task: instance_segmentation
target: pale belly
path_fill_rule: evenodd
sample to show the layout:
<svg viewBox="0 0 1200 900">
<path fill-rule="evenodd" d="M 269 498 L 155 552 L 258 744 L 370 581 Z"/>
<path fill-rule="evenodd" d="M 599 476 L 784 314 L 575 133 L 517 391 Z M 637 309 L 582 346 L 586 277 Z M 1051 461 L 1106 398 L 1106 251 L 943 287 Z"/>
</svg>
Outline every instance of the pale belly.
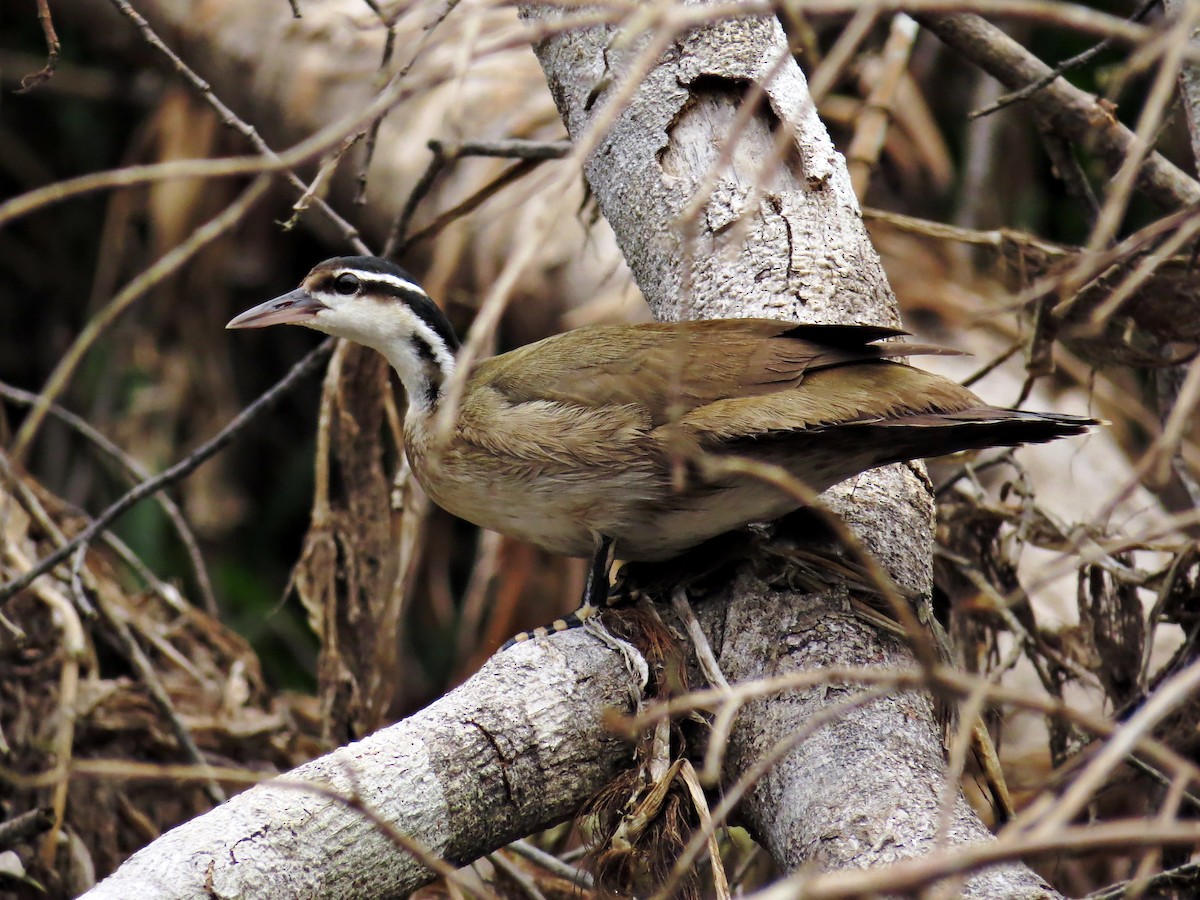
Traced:
<svg viewBox="0 0 1200 900">
<path fill-rule="evenodd" d="M 485 528 L 535 544 L 554 554 L 579 557 L 592 557 L 598 536 L 612 537 L 618 559 L 651 561 L 669 559 L 708 539 L 751 522 L 774 519 L 796 508 L 798 504 L 769 485 L 744 481 L 723 488 L 688 485 L 680 493 L 673 488 L 665 466 L 632 466 L 608 472 L 602 480 L 586 474 L 547 473 L 532 467 L 511 466 L 495 472 L 486 479 L 451 453 L 436 472 L 417 454 L 410 455 L 414 473 L 431 499 L 452 514 Z"/>
<path fill-rule="evenodd" d="M 743 475 L 715 484 L 698 482 L 695 477 L 681 487 L 673 482 L 671 449 L 681 446 L 678 434 L 662 440 L 661 429 L 651 435 L 632 415 L 622 419 L 615 412 L 570 418 L 553 405 L 527 404 L 521 411 L 522 427 L 516 429 L 504 407 L 480 410 L 479 405 L 464 413 L 455 439 L 445 449 L 435 450 L 429 437 L 431 421 L 406 420 L 406 449 L 414 474 L 432 500 L 451 513 L 472 523 L 534 544 L 558 555 L 592 557 L 600 537 L 613 538 L 618 559 L 655 561 L 671 558 L 706 540 L 747 524 L 777 518 L 801 506 L 794 496 L 761 479 Z M 817 492 L 876 464 L 880 451 L 867 445 L 842 446 L 836 454 L 812 444 L 803 447 L 778 444 L 749 444 L 741 450 L 763 463 L 782 467 Z M 570 435 L 573 439 L 546 440 L 545 435 Z M 538 428 L 533 420 L 539 412 L 546 420 Z"/>
</svg>

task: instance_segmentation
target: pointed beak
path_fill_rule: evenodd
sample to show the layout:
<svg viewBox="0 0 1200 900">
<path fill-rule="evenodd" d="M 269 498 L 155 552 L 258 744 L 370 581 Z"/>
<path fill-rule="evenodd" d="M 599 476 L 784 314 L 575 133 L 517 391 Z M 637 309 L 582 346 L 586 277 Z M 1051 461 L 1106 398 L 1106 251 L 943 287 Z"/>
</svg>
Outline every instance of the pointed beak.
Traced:
<svg viewBox="0 0 1200 900">
<path fill-rule="evenodd" d="M 305 324 L 310 322 L 319 312 L 327 307 L 303 288 L 297 288 L 290 292 L 245 311 L 234 318 L 226 325 L 226 329 L 259 328 L 279 324 Z"/>
</svg>

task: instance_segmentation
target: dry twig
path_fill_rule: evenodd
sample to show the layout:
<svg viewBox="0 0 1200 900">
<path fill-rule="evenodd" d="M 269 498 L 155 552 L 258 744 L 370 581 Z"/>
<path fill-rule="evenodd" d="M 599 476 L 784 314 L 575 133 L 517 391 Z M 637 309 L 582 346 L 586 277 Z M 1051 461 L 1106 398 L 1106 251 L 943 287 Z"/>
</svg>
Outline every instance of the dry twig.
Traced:
<svg viewBox="0 0 1200 900">
<path fill-rule="evenodd" d="M 31 584 L 33 580 L 65 560 L 79 547 L 87 544 L 125 512 L 137 503 L 190 473 L 202 463 L 227 445 L 251 422 L 263 411 L 273 405 L 300 380 L 316 368 L 332 350 L 333 340 L 328 338 L 299 362 L 275 385 L 253 402 L 213 437 L 184 458 L 154 478 L 142 482 L 115 502 L 97 517 L 78 535 L 35 565 L 25 574 L 0 585 L 0 608 L 16 593 Z"/>
</svg>

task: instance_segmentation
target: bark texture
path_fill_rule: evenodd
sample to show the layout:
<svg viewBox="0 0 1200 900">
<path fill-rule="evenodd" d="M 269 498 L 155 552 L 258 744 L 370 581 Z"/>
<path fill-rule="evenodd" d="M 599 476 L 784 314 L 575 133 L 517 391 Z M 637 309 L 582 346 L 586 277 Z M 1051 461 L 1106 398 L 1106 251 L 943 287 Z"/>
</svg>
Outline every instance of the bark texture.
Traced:
<svg viewBox="0 0 1200 900">
<path fill-rule="evenodd" d="M 464 864 L 529 833 L 573 815 L 583 802 L 631 761 L 633 752 L 604 725 L 608 712 L 631 713 L 641 695 L 640 679 L 624 667 L 619 655 L 580 631 L 546 641 L 527 643 L 495 657 L 464 685 L 407 719 L 243 793 L 210 812 L 168 832 L 129 859 L 119 870 L 85 895 L 88 900 L 215 897 L 370 898 L 401 896 L 431 879 L 434 874 L 409 853 L 396 846 L 374 820 L 346 803 L 354 800 L 382 822 L 452 865 Z"/>
<path fill-rule="evenodd" d="M 1200 64 L 1192 63 L 1185 63 L 1180 74 L 1180 90 L 1190 138 L 1194 161 L 1200 165 Z M 1184 12 L 1185 0 L 1164 0 L 1164 6 L 1168 14 L 1179 18 Z M 1191 42 L 1200 44 L 1200 28 L 1191 33 Z"/>
<path fill-rule="evenodd" d="M 733 315 L 785 317 L 807 322 L 896 323 L 897 310 L 877 256 L 869 243 L 843 160 L 831 145 L 777 21 L 766 18 L 729 21 L 689 32 L 667 46 L 586 161 L 587 178 L 651 307 L 660 319 Z M 870 866 L 934 850 L 945 760 L 930 701 L 925 696 L 901 695 L 872 703 L 839 717 L 784 757 L 742 806 L 745 821 L 784 869 Z M 704 604 L 703 614 L 721 665 L 732 682 L 826 665 L 911 665 L 907 652 L 850 617 L 844 592 L 807 596 L 782 590 L 745 570 L 726 592 Z M 927 481 L 912 467 L 896 466 L 859 477 L 825 495 L 899 583 L 927 595 L 930 589 L 932 502 Z M 572 140 L 584 140 L 609 99 L 620 94 L 647 42 L 624 49 L 616 29 L 600 27 L 549 37 L 535 47 Z M 764 752 L 846 697 L 849 691 L 833 688 L 749 706 L 732 732 L 725 768 L 729 780 L 745 772 Z M 966 896 L 1042 897 L 1046 884 L 1024 866 L 1003 866 L 972 876 L 962 888 Z M 947 837 L 951 844 L 990 840 L 988 831 L 961 798 L 955 802 Z M 764 98 L 739 134 L 733 134 L 743 104 L 756 97 L 754 84 L 765 85 Z M 522 13 L 533 21 L 552 26 L 558 12 L 529 6 Z M 779 156 L 793 164 L 763 168 Z"/>
</svg>

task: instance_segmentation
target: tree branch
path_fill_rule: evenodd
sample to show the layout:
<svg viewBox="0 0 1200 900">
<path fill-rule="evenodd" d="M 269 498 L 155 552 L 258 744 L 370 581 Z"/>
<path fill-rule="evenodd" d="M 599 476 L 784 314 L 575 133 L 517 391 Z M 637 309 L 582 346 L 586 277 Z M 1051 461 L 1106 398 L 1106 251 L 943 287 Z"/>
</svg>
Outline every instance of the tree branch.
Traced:
<svg viewBox="0 0 1200 900">
<path fill-rule="evenodd" d="M 492 659 L 467 682 L 415 715 L 248 791 L 158 838 L 85 896 L 87 900 L 258 896 L 374 898 L 403 895 L 431 879 L 434 872 L 388 836 L 388 830 L 452 865 L 468 862 L 527 834 L 573 816 L 582 803 L 632 761 L 632 750 L 606 727 L 609 714 L 634 711 L 642 688 L 616 655 L 581 630 L 555 636 L 554 640 L 525 643 Z"/>
<path fill-rule="evenodd" d="M 1131 130 L 1119 122 L 1111 110 L 1095 96 L 1074 86 L 1060 76 L 1026 99 L 1047 130 L 1090 148 L 1115 172 L 1130 153 L 1137 152 L 1137 138 Z M 974 14 L 922 14 L 914 16 L 944 42 L 1013 91 L 1053 75 L 1053 70 L 997 27 Z M 1200 184 L 1158 153 L 1149 153 L 1138 171 L 1137 186 L 1159 205 L 1171 209 L 1200 203 Z"/>
</svg>

